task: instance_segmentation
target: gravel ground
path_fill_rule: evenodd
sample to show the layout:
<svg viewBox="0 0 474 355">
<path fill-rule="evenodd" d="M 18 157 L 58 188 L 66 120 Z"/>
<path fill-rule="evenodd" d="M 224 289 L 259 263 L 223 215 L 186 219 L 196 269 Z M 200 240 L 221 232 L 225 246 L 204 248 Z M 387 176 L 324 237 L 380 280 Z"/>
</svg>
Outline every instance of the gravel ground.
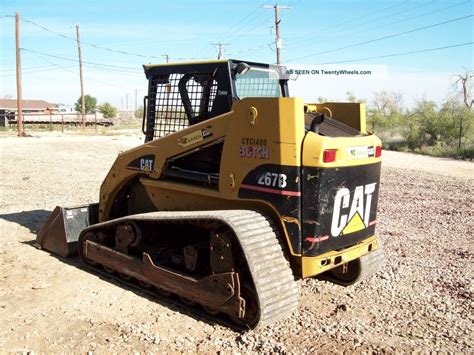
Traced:
<svg viewBox="0 0 474 355">
<path fill-rule="evenodd" d="M 96 201 L 100 184 L 119 151 L 139 144 L 141 138 L 134 134 L 113 137 L 53 136 L 43 135 L 38 138 L 19 139 L 14 137 L 0 137 L 1 162 L 0 205 L 0 349 L 10 352 L 31 351 L 65 352 L 104 351 L 171 351 L 274 351 L 278 352 L 329 351 L 474 351 L 472 302 L 473 222 L 474 164 L 384 151 L 378 233 L 383 240 L 386 252 L 386 264 L 376 276 L 360 284 L 345 288 L 314 279 L 299 280 L 300 306 L 290 318 L 258 331 L 251 331 L 241 334 L 188 313 L 179 307 L 164 301 L 154 300 L 138 292 L 80 269 L 77 260 L 56 258 L 31 246 L 37 231 L 55 205 L 73 205 Z"/>
</svg>

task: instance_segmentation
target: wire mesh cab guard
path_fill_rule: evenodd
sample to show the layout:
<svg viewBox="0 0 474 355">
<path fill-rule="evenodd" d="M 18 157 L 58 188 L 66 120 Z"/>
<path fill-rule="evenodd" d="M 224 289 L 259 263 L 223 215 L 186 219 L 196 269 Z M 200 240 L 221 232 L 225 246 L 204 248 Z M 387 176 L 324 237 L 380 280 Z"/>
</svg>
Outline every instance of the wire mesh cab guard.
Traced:
<svg viewBox="0 0 474 355">
<path fill-rule="evenodd" d="M 231 79 L 229 73 L 229 66 L 227 60 L 218 62 L 168 65 L 152 67 L 145 70 L 149 83 L 148 104 L 146 110 L 146 127 L 144 131 L 147 141 L 159 138 L 180 130 L 189 126 L 229 111 L 231 107 L 232 99 Z"/>
</svg>

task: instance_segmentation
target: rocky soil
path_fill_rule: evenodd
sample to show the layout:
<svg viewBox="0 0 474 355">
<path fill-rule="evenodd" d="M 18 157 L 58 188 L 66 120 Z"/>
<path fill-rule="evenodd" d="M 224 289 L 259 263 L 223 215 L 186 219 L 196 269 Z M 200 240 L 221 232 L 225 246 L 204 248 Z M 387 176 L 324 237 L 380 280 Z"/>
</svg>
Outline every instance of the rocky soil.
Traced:
<svg viewBox="0 0 474 355">
<path fill-rule="evenodd" d="M 0 350 L 9 352 L 34 351 L 60 352 L 113 351 L 181 352 L 248 351 L 300 352 L 327 351 L 474 351 L 472 299 L 473 231 L 474 167 L 471 163 L 385 152 L 378 220 L 378 234 L 384 242 L 386 264 L 376 276 L 357 285 L 345 288 L 314 279 L 299 280 L 300 306 L 291 317 L 266 328 L 241 334 L 194 315 L 169 302 L 152 299 L 139 292 L 81 269 L 77 260 L 56 258 L 31 246 L 34 236 L 55 205 L 73 205 L 97 201 L 100 184 L 119 150 L 140 144 L 140 136 L 132 134 L 127 136 L 105 137 L 69 136 L 46 136 L 21 139 L 10 137 L 0 138 L 1 161 L 0 206 Z"/>
</svg>

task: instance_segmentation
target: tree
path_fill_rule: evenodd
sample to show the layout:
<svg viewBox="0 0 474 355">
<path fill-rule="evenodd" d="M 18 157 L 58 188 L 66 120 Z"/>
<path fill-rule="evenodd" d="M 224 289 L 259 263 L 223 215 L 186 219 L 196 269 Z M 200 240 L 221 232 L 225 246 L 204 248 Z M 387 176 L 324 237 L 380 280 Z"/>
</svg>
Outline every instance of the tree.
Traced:
<svg viewBox="0 0 474 355">
<path fill-rule="evenodd" d="M 99 112 L 103 115 L 104 118 L 115 118 L 117 114 L 117 109 L 109 103 L 107 102 L 106 102 L 99 106 L 98 107 Z"/>
<path fill-rule="evenodd" d="M 374 97 L 372 101 L 372 108 L 368 111 L 368 115 L 371 120 L 372 126 L 372 130 L 375 131 L 376 126 L 382 130 L 390 126 L 391 129 L 396 124 L 402 110 L 402 95 L 399 93 L 384 91 L 374 92 Z"/>
<path fill-rule="evenodd" d="M 85 113 L 88 114 L 90 113 L 94 113 L 96 106 L 97 103 L 97 99 L 89 95 L 85 95 L 84 97 L 85 105 Z M 81 113 L 82 111 L 82 100 L 80 96 L 79 98 L 75 104 L 75 109 L 76 111 Z"/>
<path fill-rule="evenodd" d="M 443 138 L 445 139 L 447 143 L 453 143 L 457 142 L 458 148 L 459 150 L 461 147 L 461 138 L 466 136 L 470 128 L 474 114 L 474 112 L 467 107 L 456 98 L 450 98 L 444 102 L 440 111 L 441 119 L 445 126 L 445 134 Z"/>
<path fill-rule="evenodd" d="M 419 134 L 411 136 L 412 141 L 418 145 L 434 145 L 437 141 L 441 140 L 441 137 L 446 131 L 442 120 L 438 112 L 438 108 L 436 103 L 425 98 L 423 98 L 416 102 L 411 119 L 416 123 L 419 129 L 417 132 Z"/>
<path fill-rule="evenodd" d="M 463 101 L 467 109 L 467 110 L 471 111 L 474 102 L 472 90 L 472 78 L 474 77 L 473 72 L 466 71 L 465 73 L 457 75 L 457 79 L 455 84 L 458 89 L 460 87 L 459 91 L 462 96 Z M 461 146 L 463 134 L 463 124 L 464 116 L 462 113 L 459 117 L 459 129 L 458 144 L 458 148 L 461 149 Z"/>
</svg>

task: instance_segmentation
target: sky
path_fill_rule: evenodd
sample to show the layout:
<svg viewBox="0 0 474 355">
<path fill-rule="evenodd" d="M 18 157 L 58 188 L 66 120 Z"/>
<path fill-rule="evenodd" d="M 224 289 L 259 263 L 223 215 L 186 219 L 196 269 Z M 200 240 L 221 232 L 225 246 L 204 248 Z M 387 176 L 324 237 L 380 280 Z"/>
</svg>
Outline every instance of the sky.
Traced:
<svg viewBox="0 0 474 355">
<path fill-rule="evenodd" d="M 132 110 L 141 103 L 147 87 L 142 65 L 148 63 L 163 63 L 166 53 L 171 61 L 217 58 L 217 47 L 213 43 L 224 42 L 224 57 L 267 63 L 276 63 L 274 11 L 261 6 L 275 3 L 260 1 L 175 0 L 171 1 L 148 0 L 132 2 L 128 1 L 0 0 L 0 98 L 16 98 L 15 57 L 15 12 L 20 12 L 20 35 L 23 99 L 43 99 L 53 103 L 72 105 L 80 95 L 79 69 L 76 36 L 76 24 L 80 29 L 85 93 L 96 97 L 99 103 L 109 102 L 119 108 Z M 402 94 L 405 105 L 410 106 L 424 97 L 439 103 L 452 94 L 455 75 L 473 69 L 474 5 L 472 0 L 353 1 L 345 0 L 289 0 L 279 2 L 279 6 L 291 6 L 291 9 L 281 9 L 280 33 L 282 41 L 281 63 L 292 69 L 305 68 L 319 74 L 298 76 L 289 83 L 291 96 L 303 97 L 306 102 L 314 102 L 321 96 L 333 100 L 345 100 L 348 91 L 370 103 L 375 92 L 386 90 Z M 321 74 L 322 70 L 371 71 L 370 75 L 345 75 Z"/>
</svg>

